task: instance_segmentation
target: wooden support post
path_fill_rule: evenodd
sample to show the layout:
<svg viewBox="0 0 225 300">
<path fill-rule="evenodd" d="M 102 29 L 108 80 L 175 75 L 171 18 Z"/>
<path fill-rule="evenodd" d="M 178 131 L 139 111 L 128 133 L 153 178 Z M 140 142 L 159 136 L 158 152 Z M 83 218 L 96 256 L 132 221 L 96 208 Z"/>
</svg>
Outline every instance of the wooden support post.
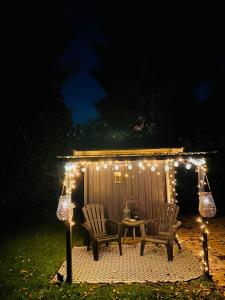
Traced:
<svg viewBox="0 0 225 300">
<path fill-rule="evenodd" d="M 202 249 L 202 258 L 203 270 L 204 274 L 207 278 L 211 278 L 209 271 L 209 267 L 208 250 L 208 241 L 207 218 L 201 216 L 200 218 L 201 222 L 201 231 Z M 204 190 L 204 184 L 205 172 L 203 167 L 201 166 L 202 167 L 198 167 L 198 184 L 199 192 L 203 192 Z"/>
<path fill-rule="evenodd" d="M 66 220 L 65 222 L 66 228 L 66 252 L 67 270 L 67 275 L 66 282 L 70 284 L 72 284 L 72 235 L 71 224 L 70 220 Z"/>
<path fill-rule="evenodd" d="M 203 253 L 202 257 L 203 261 L 203 267 L 204 275 L 208 278 L 210 278 L 209 269 L 208 249 L 208 238 L 207 227 L 207 223 L 206 218 L 202 218 L 202 227 L 201 231 L 202 237 L 202 249 Z"/>
</svg>

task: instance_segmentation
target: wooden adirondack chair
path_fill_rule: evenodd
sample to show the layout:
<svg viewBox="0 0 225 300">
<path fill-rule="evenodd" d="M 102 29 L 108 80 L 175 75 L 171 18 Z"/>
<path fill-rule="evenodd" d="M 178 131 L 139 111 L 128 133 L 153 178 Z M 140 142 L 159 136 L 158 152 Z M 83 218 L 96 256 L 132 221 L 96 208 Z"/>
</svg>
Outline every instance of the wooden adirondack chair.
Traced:
<svg viewBox="0 0 225 300">
<path fill-rule="evenodd" d="M 81 225 L 88 231 L 89 235 L 87 249 L 89 252 L 90 246 L 90 240 L 92 245 L 94 260 L 98 260 L 99 256 L 99 245 L 105 242 L 107 247 L 109 242 L 116 241 L 118 242 L 119 250 L 120 255 L 122 255 L 122 251 L 120 231 L 120 223 L 107 219 L 105 219 L 103 205 L 99 203 L 91 203 L 82 208 L 85 219 L 85 223 Z M 112 226 L 109 225 L 114 225 L 116 228 L 113 233 Z"/>
<path fill-rule="evenodd" d="M 179 208 L 180 207 L 175 204 L 162 203 L 164 204 L 160 205 L 159 212 L 159 218 L 146 221 L 145 225 L 146 231 L 146 235 L 142 238 L 141 243 L 141 256 L 143 256 L 146 242 L 151 242 L 157 244 L 164 244 L 166 247 L 167 251 L 168 261 L 172 261 L 173 259 L 173 242 L 175 241 L 179 248 L 180 249 L 182 248 L 181 247 L 176 236 L 176 232 L 177 228 L 181 225 L 181 221 L 177 221 L 178 211 L 179 213 Z M 156 235 L 148 235 L 148 233 L 149 225 L 153 225 L 151 224 L 157 224 L 157 231 Z"/>
</svg>

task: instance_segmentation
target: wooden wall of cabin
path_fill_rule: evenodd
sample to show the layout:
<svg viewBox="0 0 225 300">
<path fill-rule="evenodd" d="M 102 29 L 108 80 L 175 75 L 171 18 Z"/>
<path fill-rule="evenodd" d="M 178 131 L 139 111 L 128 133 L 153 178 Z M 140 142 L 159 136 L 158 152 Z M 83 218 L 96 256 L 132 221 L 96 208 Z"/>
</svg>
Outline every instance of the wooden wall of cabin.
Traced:
<svg viewBox="0 0 225 300">
<path fill-rule="evenodd" d="M 166 180 L 166 173 L 164 170 L 164 161 L 157 161 L 157 169 L 153 172 L 148 166 L 143 170 L 137 166 L 136 162 L 131 163 L 133 167 L 130 171 L 124 164 L 119 163 L 120 167 L 118 171 L 121 171 L 121 183 L 115 183 L 113 165 L 109 165 L 105 170 L 102 166 L 98 172 L 94 165 L 89 165 L 84 177 L 84 204 L 92 202 L 102 202 L 108 217 L 109 218 L 120 221 L 122 218 L 125 198 L 134 202 L 144 218 L 149 219 L 158 217 L 158 208 L 160 203 L 167 201 Z M 133 203 L 129 202 L 129 206 Z M 125 177 L 126 173 L 128 177 Z"/>
</svg>

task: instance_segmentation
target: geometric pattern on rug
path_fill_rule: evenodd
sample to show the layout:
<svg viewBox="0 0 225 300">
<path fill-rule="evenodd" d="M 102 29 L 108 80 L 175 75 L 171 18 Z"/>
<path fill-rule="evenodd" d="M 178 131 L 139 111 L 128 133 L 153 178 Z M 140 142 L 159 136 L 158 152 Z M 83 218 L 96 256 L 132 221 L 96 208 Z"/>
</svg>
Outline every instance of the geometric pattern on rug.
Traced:
<svg viewBox="0 0 225 300">
<path fill-rule="evenodd" d="M 125 245 L 122 246 L 123 255 L 121 257 L 119 254 L 117 245 L 109 245 L 109 247 L 101 246 L 99 250 L 99 261 L 94 261 L 93 258 L 92 249 L 88 252 L 86 247 L 75 247 L 72 249 L 73 273 L 73 282 L 76 283 L 80 282 L 93 283 L 128 283 L 137 282 L 141 283 L 146 282 L 166 282 L 187 281 L 202 276 L 201 265 L 190 251 L 186 249 L 178 250 L 176 246 L 174 246 L 174 257 L 173 262 L 168 262 L 165 246 L 162 245 L 146 244 L 144 256 L 140 256 L 140 244 L 136 245 Z M 66 262 L 65 260 L 58 272 L 66 278 Z"/>
</svg>

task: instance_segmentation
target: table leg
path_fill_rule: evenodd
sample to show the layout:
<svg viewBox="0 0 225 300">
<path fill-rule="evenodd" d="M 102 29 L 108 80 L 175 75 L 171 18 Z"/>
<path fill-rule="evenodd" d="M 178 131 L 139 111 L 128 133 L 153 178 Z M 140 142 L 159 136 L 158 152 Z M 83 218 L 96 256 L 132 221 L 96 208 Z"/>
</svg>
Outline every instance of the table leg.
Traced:
<svg viewBox="0 0 225 300">
<path fill-rule="evenodd" d="M 133 242 L 135 246 L 135 225 L 133 228 Z"/>
<path fill-rule="evenodd" d="M 125 231 L 124 238 L 125 238 L 127 234 L 128 228 L 126 226 Z"/>
<path fill-rule="evenodd" d="M 145 226 L 146 225 L 142 224 L 140 226 L 141 237 L 145 236 Z"/>
</svg>

